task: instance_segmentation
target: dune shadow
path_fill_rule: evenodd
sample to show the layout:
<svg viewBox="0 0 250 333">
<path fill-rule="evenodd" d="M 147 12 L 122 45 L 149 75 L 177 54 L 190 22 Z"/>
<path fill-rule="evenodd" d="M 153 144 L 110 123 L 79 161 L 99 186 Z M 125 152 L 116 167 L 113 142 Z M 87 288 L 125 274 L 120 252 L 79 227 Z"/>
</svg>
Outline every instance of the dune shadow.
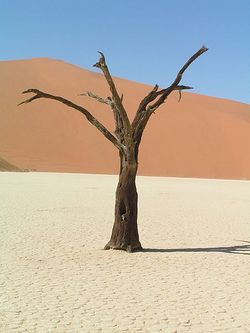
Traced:
<svg viewBox="0 0 250 333">
<path fill-rule="evenodd" d="M 167 249 L 161 248 L 145 248 L 144 247 L 143 252 L 154 253 L 176 253 L 180 252 L 189 253 L 203 252 L 210 253 L 222 253 L 235 254 L 250 255 L 250 242 L 248 241 L 240 241 L 245 243 L 247 244 L 241 245 L 243 244 L 231 246 L 213 247 L 208 247 L 188 248 L 165 248 Z"/>
</svg>

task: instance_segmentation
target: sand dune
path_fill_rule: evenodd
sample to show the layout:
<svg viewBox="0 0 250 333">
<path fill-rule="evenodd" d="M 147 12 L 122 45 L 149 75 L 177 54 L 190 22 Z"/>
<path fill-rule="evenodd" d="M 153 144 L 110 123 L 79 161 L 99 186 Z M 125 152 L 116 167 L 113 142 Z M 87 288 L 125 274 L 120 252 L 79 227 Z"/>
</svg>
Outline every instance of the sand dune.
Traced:
<svg viewBox="0 0 250 333">
<path fill-rule="evenodd" d="M 8 161 L 22 169 L 32 169 L 40 171 L 77 172 L 115 174 L 119 171 L 117 153 L 110 143 L 78 113 L 52 101 L 39 101 L 17 108 L 17 104 L 25 97 L 20 94 L 25 89 L 32 87 L 47 91 L 53 94 L 61 95 L 85 106 L 112 131 L 113 121 L 111 112 L 106 107 L 78 94 L 89 90 L 105 97 L 108 95 L 108 89 L 101 74 L 88 71 L 60 61 L 42 58 L 38 59 L 0 62 L 0 104 L 0 156 L 4 156 Z M 141 146 L 140 155 L 139 174 L 145 175 L 215 178 L 250 179 L 250 106 L 236 102 L 189 93 L 185 93 L 179 104 L 177 94 L 171 95 L 166 103 L 152 118 L 146 130 Z M 124 94 L 124 103 L 132 120 L 140 99 L 144 97 L 152 87 L 116 78 L 115 82 L 120 92 Z"/>
<path fill-rule="evenodd" d="M 0 157 L 0 171 L 19 171 L 19 169 L 15 166 L 10 163 L 4 159 Z"/>
<path fill-rule="evenodd" d="M 250 234 L 249 216 L 250 212 L 250 183 L 246 181 L 227 181 L 142 177 L 138 177 L 139 205 L 139 227 L 142 244 L 147 252 L 129 254 L 125 252 L 102 250 L 110 235 L 113 219 L 114 193 L 117 177 L 113 176 L 68 174 L 30 173 L 0 173 L 0 230 L 0 259 L 1 263 L 0 280 L 0 332 L 39 332 L 67 333 L 76 332 L 91 333 L 152 332 L 179 333 L 249 332 L 250 322 L 250 280 L 249 276 Z"/>
</svg>

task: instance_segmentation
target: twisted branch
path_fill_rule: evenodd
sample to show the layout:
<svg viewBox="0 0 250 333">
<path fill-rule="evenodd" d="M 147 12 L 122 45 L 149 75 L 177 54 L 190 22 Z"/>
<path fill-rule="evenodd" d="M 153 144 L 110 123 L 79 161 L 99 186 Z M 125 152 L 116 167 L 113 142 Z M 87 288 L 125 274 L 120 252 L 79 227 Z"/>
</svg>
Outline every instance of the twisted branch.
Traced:
<svg viewBox="0 0 250 333">
<path fill-rule="evenodd" d="M 59 96 L 55 96 L 41 91 L 37 89 L 28 89 L 28 90 L 21 92 L 24 94 L 29 93 L 33 93 L 36 95 L 18 104 L 19 105 L 26 104 L 31 102 L 36 99 L 43 98 L 45 98 L 55 100 L 68 106 L 82 113 L 92 125 L 96 127 L 106 138 L 110 141 L 120 150 L 124 150 L 124 147 L 121 142 L 117 140 L 117 138 L 112 135 L 105 126 L 100 123 L 89 111 L 82 107 L 72 102 L 71 101 Z"/>
<path fill-rule="evenodd" d="M 92 66 L 99 68 L 100 69 L 101 69 L 109 86 L 112 95 L 112 99 L 115 104 L 115 108 L 119 114 L 117 116 L 122 122 L 124 129 L 125 134 L 130 137 L 131 130 L 131 126 L 125 109 L 122 103 L 123 95 L 120 97 L 118 93 L 113 80 L 110 74 L 108 67 L 107 67 L 104 55 L 102 52 L 99 52 L 101 56 L 98 62 Z"/>
<path fill-rule="evenodd" d="M 172 84 L 168 87 L 159 91 L 158 90 L 158 85 L 155 86 L 141 102 L 138 107 L 136 115 L 132 123 L 132 129 L 134 141 L 138 144 L 140 143 L 141 137 L 145 128 L 150 117 L 156 110 L 159 107 L 163 104 L 171 92 L 175 90 L 179 90 L 179 102 L 181 99 L 181 94 L 182 90 L 192 89 L 192 87 L 181 85 L 179 84 L 186 69 L 201 55 L 209 49 L 204 46 L 193 55 L 189 59 L 183 66 L 178 73 L 175 79 Z M 152 101 L 153 103 L 149 105 Z"/>
</svg>

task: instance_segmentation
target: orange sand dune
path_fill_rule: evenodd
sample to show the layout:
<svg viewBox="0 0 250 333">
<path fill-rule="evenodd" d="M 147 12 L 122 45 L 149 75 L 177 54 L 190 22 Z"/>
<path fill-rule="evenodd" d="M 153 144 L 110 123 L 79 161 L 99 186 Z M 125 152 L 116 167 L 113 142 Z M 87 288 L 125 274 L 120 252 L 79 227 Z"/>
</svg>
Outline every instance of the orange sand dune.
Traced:
<svg viewBox="0 0 250 333">
<path fill-rule="evenodd" d="M 4 159 L 0 157 L 0 171 L 20 171 L 17 167 L 11 164 L 7 161 Z"/>
<path fill-rule="evenodd" d="M 96 173 L 115 174 L 119 171 L 117 151 L 80 113 L 50 100 L 39 100 L 28 105 L 16 106 L 19 102 L 26 98 L 21 92 L 29 88 L 37 88 L 57 95 L 61 95 L 83 105 L 111 130 L 113 130 L 113 120 L 111 111 L 105 106 L 79 94 L 88 90 L 104 97 L 108 96 L 109 92 L 105 80 L 101 74 L 85 70 L 61 61 L 41 58 L 38 59 L 0 62 L 0 155 L 20 169 L 31 169 L 41 171 Z M 166 103 L 151 118 L 142 141 L 140 152 L 139 174 L 144 175 L 211 178 L 250 179 L 250 106 L 237 102 L 189 93 L 185 93 L 179 104 L 177 93 L 170 96 Z M 124 94 L 124 103 L 131 119 L 135 113 L 138 103 L 152 87 L 118 78 L 115 79 L 119 92 Z"/>
</svg>

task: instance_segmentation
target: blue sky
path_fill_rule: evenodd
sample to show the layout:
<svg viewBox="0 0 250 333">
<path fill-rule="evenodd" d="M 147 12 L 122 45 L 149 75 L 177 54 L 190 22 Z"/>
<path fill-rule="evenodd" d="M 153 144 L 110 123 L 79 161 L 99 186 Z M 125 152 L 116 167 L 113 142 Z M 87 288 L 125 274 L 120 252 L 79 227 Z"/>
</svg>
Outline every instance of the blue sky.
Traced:
<svg viewBox="0 0 250 333">
<path fill-rule="evenodd" d="M 108 64 L 113 75 L 148 84 L 158 83 L 162 88 L 168 86 L 174 78 L 180 68 L 189 57 L 203 45 L 209 47 L 209 51 L 200 57 L 188 70 L 181 83 L 195 87 L 194 92 L 236 100 L 250 104 L 250 0 L 156 0 L 40 0 L 0 0 L 0 60 L 25 59 L 37 57 L 48 57 L 62 60 L 92 70 L 96 70 L 91 66 L 99 59 L 96 51 L 101 50 L 105 53 Z"/>
</svg>

